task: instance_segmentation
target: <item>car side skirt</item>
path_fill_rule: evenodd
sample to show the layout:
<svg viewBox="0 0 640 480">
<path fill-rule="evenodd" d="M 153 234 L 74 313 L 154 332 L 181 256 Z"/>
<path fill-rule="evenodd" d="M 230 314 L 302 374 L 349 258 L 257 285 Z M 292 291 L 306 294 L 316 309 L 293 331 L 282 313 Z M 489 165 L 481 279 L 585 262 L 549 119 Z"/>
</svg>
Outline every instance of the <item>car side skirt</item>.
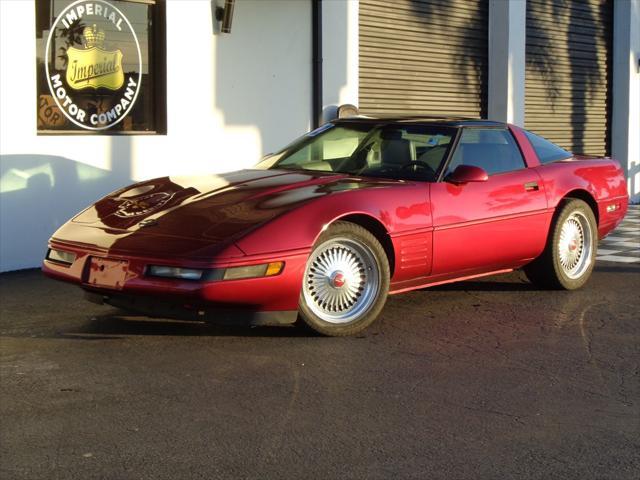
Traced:
<svg viewBox="0 0 640 480">
<path fill-rule="evenodd" d="M 506 273 L 513 271 L 515 268 L 505 268 L 487 272 L 471 274 L 463 276 L 459 276 L 447 278 L 443 275 L 426 278 L 417 279 L 410 281 L 392 284 L 391 289 L 389 292 L 390 295 L 398 294 L 418 289 L 436 286 L 439 285 L 458 282 L 482 277 Z"/>
</svg>

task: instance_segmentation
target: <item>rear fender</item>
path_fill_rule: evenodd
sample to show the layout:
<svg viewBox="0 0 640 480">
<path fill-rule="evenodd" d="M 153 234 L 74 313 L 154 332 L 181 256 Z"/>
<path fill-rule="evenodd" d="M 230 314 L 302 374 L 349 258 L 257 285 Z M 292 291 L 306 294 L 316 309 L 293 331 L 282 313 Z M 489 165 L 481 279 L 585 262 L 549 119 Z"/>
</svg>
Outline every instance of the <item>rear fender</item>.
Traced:
<svg viewBox="0 0 640 480">
<path fill-rule="evenodd" d="M 599 238 L 603 237 L 619 224 L 626 213 L 628 204 L 627 188 L 625 178 L 620 166 L 616 161 L 609 159 L 586 159 L 582 160 L 570 160 L 551 163 L 536 168 L 542 179 L 549 207 L 556 209 L 562 200 L 569 197 L 582 199 L 591 206 L 598 222 Z"/>
</svg>

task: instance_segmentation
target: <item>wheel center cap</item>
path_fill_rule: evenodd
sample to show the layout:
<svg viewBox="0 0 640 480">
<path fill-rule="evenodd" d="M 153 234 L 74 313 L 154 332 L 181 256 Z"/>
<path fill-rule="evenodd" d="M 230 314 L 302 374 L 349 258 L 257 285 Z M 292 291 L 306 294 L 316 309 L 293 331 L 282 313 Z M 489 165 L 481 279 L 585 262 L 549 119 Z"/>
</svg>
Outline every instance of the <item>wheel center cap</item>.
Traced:
<svg viewBox="0 0 640 480">
<path fill-rule="evenodd" d="M 577 241 L 576 239 L 572 239 L 572 240 L 569 244 L 569 250 L 571 251 L 575 251 L 577 248 Z"/>
<path fill-rule="evenodd" d="M 344 286 L 346 282 L 346 279 L 344 274 L 340 271 L 336 271 L 331 275 L 330 280 L 330 284 L 335 288 L 340 288 Z"/>
</svg>

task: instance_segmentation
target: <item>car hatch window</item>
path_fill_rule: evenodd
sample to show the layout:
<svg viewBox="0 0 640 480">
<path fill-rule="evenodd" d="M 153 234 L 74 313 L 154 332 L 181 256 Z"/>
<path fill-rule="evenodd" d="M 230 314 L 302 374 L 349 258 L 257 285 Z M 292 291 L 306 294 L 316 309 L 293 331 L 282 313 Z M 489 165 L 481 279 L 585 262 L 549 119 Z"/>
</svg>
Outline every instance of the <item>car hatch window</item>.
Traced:
<svg viewBox="0 0 640 480">
<path fill-rule="evenodd" d="M 446 171 L 446 175 L 451 174 L 459 165 L 470 165 L 482 168 L 490 175 L 502 173 L 521 169 L 525 167 L 525 162 L 512 134 L 506 129 L 499 129 L 465 128 L 462 133 L 458 144 Z"/>
<path fill-rule="evenodd" d="M 524 132 L 537 155 L 541 164 L 544 164 L 560 160 L 571 158 L 572 154 L 542 137 L 539 136 L 528 131 L 524 131 Z"/>
</svg>

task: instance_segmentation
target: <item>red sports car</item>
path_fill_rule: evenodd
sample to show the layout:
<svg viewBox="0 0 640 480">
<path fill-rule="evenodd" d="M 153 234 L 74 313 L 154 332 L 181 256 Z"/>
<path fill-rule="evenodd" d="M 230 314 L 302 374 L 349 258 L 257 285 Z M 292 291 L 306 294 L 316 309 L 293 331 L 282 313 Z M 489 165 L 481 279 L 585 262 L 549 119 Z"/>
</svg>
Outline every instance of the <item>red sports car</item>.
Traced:
<svg viewBox="0 0 640 480">
<path fill-rule="evenodd" d="M 141 182 L 109 194 L 62 226 L 51 238 L 43 269 L 48 276 L 78 284 L 96 300 L 154 316 L 242 322 L 264 325 L 300 322 L 325 335 L 350 335 L 365 329 L 380 314 L 388 294 L 523 268 L 531 281 L 544 288 L 576 289 L 585 283 L 593 270 L 598 241 L 616 227 L 626 213 L 628 197 L 623 171 L 614 160 L 578 157 L 532 133 L 512 125 L 484 120 L 411 118 L 377 119 L 359 117 L 334 121 L 312 131 L 249 170 L 192 178 L 167 177 Z"/>
</svg>

